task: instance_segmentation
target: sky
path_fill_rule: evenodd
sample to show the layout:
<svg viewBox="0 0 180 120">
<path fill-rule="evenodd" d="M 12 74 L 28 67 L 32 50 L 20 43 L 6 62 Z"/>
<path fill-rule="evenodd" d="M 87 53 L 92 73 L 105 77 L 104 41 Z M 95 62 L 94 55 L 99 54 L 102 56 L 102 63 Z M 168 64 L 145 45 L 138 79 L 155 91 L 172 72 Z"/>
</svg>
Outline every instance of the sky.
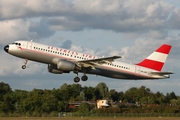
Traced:
<svg viewBox="0 0 180 120">
<path fill-rule="evenodd" d="M 29 91 L 35 88 L 40 89 L 49 89 L 58 88 L 65 83 L 70 84 L 75 84 L 73 80 L 75 73 L 57 75 L 49 73 L 47 69 L 47 65 L 30 61 L 28 61 L 27 67 L 24 71 L 20 67 L 24 64 L 24 60 L 19 58 L 14 57 L 8 54 L 3 50 L 4 46 L 17 40 L 25 40 L 29 41 L 33 39 L 33 41 L 41 43 L 73 50 L 84 53 L 100 56 L 109 56 L 118 55 L 123 57 L 122 59 L 118 59 L 118 61 L 126 62 L 131 64 L 140 62 L 160 46 L 165 43 L 172 45 L 172 49 L 164 66 L 163 71 L 169 71 L 174 72 L 170 79 L 156 80 L 142 80 L 138 81 L 132 80 L 121 80 L 92 75 L 88 75 L 88 81 L 78 83 L 84 86 L 90 86 L 95 87 L 98 83 L 103 82 L 111 89 L 114 89 L 119 92 L 121 91 L 125 92 L 128 88 L 145 86 L 155 93 L 159 91 L 166 95 L 166 93 L 175 92 L 175 94 L 180 95 L 180 66 L 179 62 L 180 56 L 180 0 L 90 0 L 20 0 L 0 0 L 0 56 L 0 82 L 8 83 L 13 90 L 18 89 L 27 90 Z"/>
</svg>

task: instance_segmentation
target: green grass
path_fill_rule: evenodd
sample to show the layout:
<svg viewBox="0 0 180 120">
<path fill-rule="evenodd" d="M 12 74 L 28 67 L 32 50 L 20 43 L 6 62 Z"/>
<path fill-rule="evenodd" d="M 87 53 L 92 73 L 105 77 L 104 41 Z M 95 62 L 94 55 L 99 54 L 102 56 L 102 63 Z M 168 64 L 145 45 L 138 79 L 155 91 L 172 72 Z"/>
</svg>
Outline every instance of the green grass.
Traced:
<svg viewBox="0 0 180 120">
<path fill-rule="evenodd" d="M 66 120 L 179 120 L 180 118 L 180 117 L 171 117 L 173 118 L 165 117 L 155 117 L 141 118 L 137 117 L 139 118 L 132 117 L 128 118 L 114 118 L 98 117 L 92 117 L 94 118 L 88 117 L 80 117 L 66 118 L 50 117 L 0 117 L 0 120 L 63 120 L 61 119 Z"/>
</svg>

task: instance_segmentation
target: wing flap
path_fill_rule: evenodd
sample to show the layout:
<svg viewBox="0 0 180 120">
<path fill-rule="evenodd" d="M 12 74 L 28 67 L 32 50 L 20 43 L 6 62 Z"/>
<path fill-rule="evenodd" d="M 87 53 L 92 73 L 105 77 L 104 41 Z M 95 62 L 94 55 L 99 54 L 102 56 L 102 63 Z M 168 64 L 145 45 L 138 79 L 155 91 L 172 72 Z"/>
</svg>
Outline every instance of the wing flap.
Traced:
<svg viewBox="0 0 180 120">
<path fill-rule="evenodd" d="M 103 63 L 101 64 L 105 63 L 110 62 L 110 63 L 114 61 L 114 59 L 123 58 L 120 56 L 114 56 L 110 57 L 106 57 L 94 59 L 87 60 L 77 61 L 80 62 L 85 62 L 83 63 L 87 62 L 88 63 L 90 62 Z"/>
<path fill-rule="evenodd" d="M 115 59 L 122 58 L 121 56 L 113 56 L 111 57 L 106 57 L 94 59 L 86 60 L 77 61 L 77 64 L 84 68 L 87 68 L 92 67 L 90 68 L 95 69 L 94 65 L 95 66 L 100 65 L 107 63 L 112 63 Z"/>
</svg>

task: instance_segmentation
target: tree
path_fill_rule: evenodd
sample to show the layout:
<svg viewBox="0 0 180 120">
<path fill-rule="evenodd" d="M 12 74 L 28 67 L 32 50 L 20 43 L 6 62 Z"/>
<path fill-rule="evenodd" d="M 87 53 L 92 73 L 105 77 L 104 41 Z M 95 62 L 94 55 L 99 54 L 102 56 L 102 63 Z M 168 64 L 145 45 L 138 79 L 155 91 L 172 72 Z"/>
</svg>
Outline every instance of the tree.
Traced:
<svg viewBox="0 0 180 120">
<path fill-rule="evenodd" d="M 180 105 L 180 97 L 178 97 L 177 100 L 177 104 Z"/>
<path fill-rule="evenodd" d="M 165 99 L 166 97 L 166 102 L 169 103 L 171 103 L 169 102 L 173 99 L 177 99 L 177 97 L 174 92 L 170 92 L 172 93 L 167 93 Z"/>
<path fill-rule="evenodd" d="M 82 88 L 80 84 L 76 84 L 70 85 L 64 84 L 60 87 L 59 94 L 61 94 L 61 100 L 66 101 L 70 100 L 68 99 L 75 100 L 76 97 L 81 95 L 80 94 Z"/>
<path fill-rule="evenodd" d="M 84 114 L 89 113 L 90 109 L 90 105 L 88 103 L 82 102 L 79 107 L 78 110 L 79 113 L 83 113 Z"/>
<path fill-rule="evenodd" d="M 1 111 L 3 111 L 5 113 L 9 113 L 14 111 L 15 109 L 14 103 L 15 103 L 14 99 L 13 98 L 12 93 L 8 93 L 3 96 L 3 100 L 1 104 L 2 109 L 1 107 L 0 110 Z"/>
<path fill-rule="evenodd" d="M 15 99 L 15 103 L 16 111 L 19 113 L 25 113 L 26 112 L 24 108 L 23 103 L 24 99 L 26 99 L 28 95 L 28 92 L 24 90 L 15 90 L 13 93 L 13 98 Z"/>
<path fill-rule="evenodd" d="M 58 109 L 58 101 L 56 97 L 55 99 L 55 96 L 50 93 L 49 94 L 47 93 L 45 94 L 43 94 L 42 97 L 42 108 L 43 112 L 49 113 L 53 111 L 57 111 Z"/>
<path fill-rule="evenodd" d="M 96 86 L 96 90 L 99 91 L 99 97 L 100 99 L 104 99 L 107 98 L 108 88 L 106 84 L 102 82 L 100 83 Z M 97 91 L 97 93 L 98 93 L 98 92 Z"/>
<path fill-rule="evenodd" d="M 3 99 L 3 96 L 8 93 L 11 92 L 12 92 L 12 91 L 9 85 L 5 83 L 1 82 L 0 83 L 0 101 L 4 100 Z"/>
<path fill-rule="evenodd" d="M 175 99 L 177 99 L 177 97 L 174 92 L 171 92 L 169 96 L 170 100 Z"/>
<path fill-rule="evenodd" d="M 155 95 L 155 104 L 164 104 L 166 102 L 165 97 L 163 94 L 164 93 L 160 93 L 159 90 Z"/>
<path fill-rule="evenodd" d="M 170 102 L 172 105 L 177 105 L 178 104 L 178 100 L 176 99 L 171 99 Z"/>
<path fill-rule="evenodd" d="M 128 102 L 133 102 L 134 103 L 138 101 L 139 101 L 138 95 L 139 93 L 138 92 L 138 88 L 134 87 L 132 88 L 131 88 L 125 92 L 124 96 L 126 100 L 127 98 Z"/>
<path fill-rule="evenodd" d="M 111 89 L 108 93 L 109 98 L 113 100 L 114 101 L 118 101 L 119 99 L 119 94 L 118 93 L 115 89 Z"/>
<path fill-rule="evenodd" d="M 89 87 L 85 86 L 83 90 L 83 91 L 85 95 L 86 100 L 96 100 L 95 92 L 95 88 L 91 87 Z"/>
<path fill-rule="evenodd" d="M 14 105 L 15 101 L 14 102 L 13 94 L 11 93 L 13 93 L 9 85 L 5 83 L 1 82 L 0 83 L 0 111 L 5 112 L 3 113 L 13 112 L 15 109 Z"/>
<path fill-rule="evenodd" d="M 43 112 L 42 107 L 42 96 L 44 93 L 44 91 L 40 89 L 33 89 L 32 91 L 28 93 L 27 98 L 23 100 L 23 106 L 25 110 L 26 111 L 30 113 L 35 112 L 33 113 L 38 113 L 38 114 Z"/>
<path fill-rule="evenodd" d="M 164 97 L 163 93 L 159 92 L 153 93 L 150 89 L 143 86 L 139 88 L 133 87 L 129 89 L 124 93 L 122 92 L 118 92 L 114 89 L 109 90 L 105 83 L 100 83 L 95 87 L 89 87 L 85 86 L 83 89 L 80 84 L 71 84 L 73 85 L 64 84 L 58 89 L 47 90 L 35 89 L 31 91 L 20 90 L 16 90 L 12 91 L 9 85 L 1 82 L 0 85 L 0 114 L 10 114 L 8 113 L 17 114 L 23 114 L 29 115 L 40 116 L 44 113 L 57 115 L 57 112 L 61 112 L 68 111 L 68 105 L 70 101 L 83 100 L 87 100 L 91 101 L 92 100 L 94 101 L 98 99 L 112 99 L 113 101 L 117 101 L 122 100 L 122 102 L 134 102 L 132 103 L 140 102 L 143 106 L 139 107 L 132 105 L 128 106 L 124 104 L 119 104 L 119 107 L 111 107 L 107 109 L 95 110 L 97 112 L 101 113 L 108 112 L 108 113 L 127 112 L 131 113 L 138 112 L 159 112 L 157 111 L 164 112 L 179 112 L 180 98 L 174 92 L 168 93 Z M 91 106 L 87 103 L 83 102 L 85 103 L 81 103 L 80 107 L 76 109 L 80 113 L 86 114 L 91 110 Z M 169 103 L 176 106 L 169 107 Z M 153 104 L 157 104 L 161 105 L 161 107 L 153 105 Z M 150 104 L 153 106 L 143 107 Z"/>
</svg>

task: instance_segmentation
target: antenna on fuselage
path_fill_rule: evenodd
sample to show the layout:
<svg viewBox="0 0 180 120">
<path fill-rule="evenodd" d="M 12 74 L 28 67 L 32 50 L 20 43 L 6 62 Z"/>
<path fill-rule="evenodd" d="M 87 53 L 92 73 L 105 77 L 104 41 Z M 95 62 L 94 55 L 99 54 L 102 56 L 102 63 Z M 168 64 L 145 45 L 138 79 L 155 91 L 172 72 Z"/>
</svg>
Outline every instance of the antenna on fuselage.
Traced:
<svg viewBox="0 0 180 120">
<path fill-rule="evenodd" d="M 31 43 L 33 40 L 34 39 L 31 39 Z"/>
</svg>

